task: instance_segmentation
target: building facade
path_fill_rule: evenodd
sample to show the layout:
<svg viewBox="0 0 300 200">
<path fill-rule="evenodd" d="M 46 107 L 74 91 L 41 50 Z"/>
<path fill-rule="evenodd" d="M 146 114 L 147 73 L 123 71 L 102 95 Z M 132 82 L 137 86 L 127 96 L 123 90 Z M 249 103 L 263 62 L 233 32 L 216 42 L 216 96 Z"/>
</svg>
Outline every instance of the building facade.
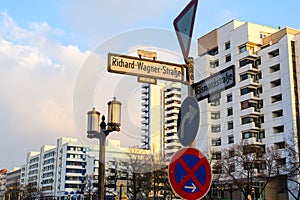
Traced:
<svg viewBox="0 0 300 200">
<path fill-rule="evenodd" d="M 223 159 L 223 153 L 225 149 L 229 149 L 238 144 L 245 144 L 250 145 L 264 154 L 271 148 L 282 152 L 286 145 L 293 146 L 298 153 L 299 119 L 299 90 L 298 86 L 300 82 L 299 69 L 300 71 L 299 31 L 290 28 L 276 29 L 252 23 L 233 20 L 203 36 L 198 39 L 198 57 L 195 66 L 196 70 L 202 70 L 207 77 L 231 66 L 235 67 L 235 86 L 222 92 L 220 98 L 210 102 L 205 99 L 200 102 L 201 118 L 199 132 L 196 139 L 196 146 L 212 159 L 213 163 L 218 160 Z M 278 188 L 267 189 L 261 197 L 288 199 L 289 193 L 283 188 Z M 280 165 L 287 163 L 288 158 L 286 154 L 282 153 L 276 163 Z M 294 182 L 285 180 L 287 187 L 292 190 L 299 191 Z M 257 175 L 258 171 L 265 168 L 261 165 L 255 167 L 253 176 Z M 233 166 L 232 170 L 236 169 L 241 166 Z M 295 175 L 294 179 L 299 181 L 299 177 Z M 215 174 L 221 172 L 213 169 Z M 194 78 L 199 81 L 199 76 Z M 253 193 L 257 191 L 254 187 Z"/>
<path fill-rule="evenodd" d="M 179 149 L 181 148 L 177 135 L 177 119 L 180 107 L 181 101 L 181 83 L 174 83 L 166 82 L 164 83 L 160 83 L 156 85 L 144 84 L 142 86 L 142 127 L 141 140 L 143 149 L 150 149 L 155 151 L 155 153 L 165 160 L 170 160 L 171 156 Z"/>
<path fill-rule="evenodd" d="M 6 189 L 6 181 L 7 169 L 1 169 L 0 172 L 0 197 L 1 199 L 4 194 Z"/>
<path fill-rule="evenodd" d="M 87 162 L 94 164 L 94 158 L 88 155 L 88 147 L 81 144 L 75 139 L 62 137 L 57 140 L 57 146 L 43 145 L 38 153 L 32 151 L 27 154 L 26 162 L 21 169 L 21 178 L 20 182 L 23 190 L 23 195 L 38 198 L 50 198 L 62 199 L 79 197 L 84 195 L 84 191 L 86 180 L 86 174 L 93 174 L 94 166 L 88 166 Z M 91 158 L 93 161 L 89 161 Z"/>
</svg>

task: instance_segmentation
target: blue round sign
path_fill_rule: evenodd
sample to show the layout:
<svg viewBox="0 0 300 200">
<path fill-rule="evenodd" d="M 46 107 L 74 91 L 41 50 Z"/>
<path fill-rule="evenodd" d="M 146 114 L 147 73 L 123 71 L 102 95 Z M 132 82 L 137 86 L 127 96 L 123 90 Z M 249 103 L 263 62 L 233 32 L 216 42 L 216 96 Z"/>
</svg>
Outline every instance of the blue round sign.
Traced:
<svg viewBox="0 0 300 200">
<path fill-rule="evenodd" d="M 189 146 L 194 140 L 197 134 L 199 128 L 200 118 L 200 112 L 197 99 L 192 96 L 188 96 L 183 102 L 180 109 L 178 117 L 177 126 L 177 130 L 178 138 L 180 142 L 183 146 Z"/>
</svg>

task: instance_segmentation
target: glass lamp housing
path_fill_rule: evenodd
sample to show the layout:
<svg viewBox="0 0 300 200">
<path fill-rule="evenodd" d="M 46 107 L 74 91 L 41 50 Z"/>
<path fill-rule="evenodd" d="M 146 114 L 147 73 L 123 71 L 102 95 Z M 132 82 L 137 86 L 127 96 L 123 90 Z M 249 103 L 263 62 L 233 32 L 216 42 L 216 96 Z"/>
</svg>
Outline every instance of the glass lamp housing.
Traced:
<svg viewBox="0 0 300 200">
<path fill-rule="evenodd" d="M 99 128 L 100 118 L 100 112 L 96 111 L 94 107 L 93 110 L 88 112 L 87 114 L 88 116 L 88 122 L 87 133 L 90 134 L 98 133 L 100 132 Z"/>
<path fill-rule="evenodd" d="M 121 125 L 121 102 L 117 101 L 115 96 L 114 99 L 112 101 L 108 102 L 108 123 L 107 123 L 109 127 L 107 128 L 111 129 L 110 128 L 114 130 L 114 131 L 118 131 L 121 129 L 119 128 Z"/>
</svg>

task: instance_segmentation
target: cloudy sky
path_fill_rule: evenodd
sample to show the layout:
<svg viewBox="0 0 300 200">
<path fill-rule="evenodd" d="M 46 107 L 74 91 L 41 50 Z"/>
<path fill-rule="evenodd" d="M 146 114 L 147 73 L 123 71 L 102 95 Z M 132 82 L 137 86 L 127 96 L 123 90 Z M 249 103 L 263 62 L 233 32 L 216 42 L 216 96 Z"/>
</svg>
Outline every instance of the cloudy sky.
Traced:
<svg viewBox="0 0 300 200">
<path fill-rule="evenodd" d="M 38 151 L 42 144 L 54 145 L 59 137 L 75 137 L 86 143 L 85 135 L 86 113 L 91 106 L 96 106 L 104 115 L 106 111 L 106 103 L 115 95 L 120 96 L 125 110 L 123 118 L 129 119 L 135 133 L 130 132 L 125 122 L 121 140 L 125 137 L 125 144 L 137 144 L 139 140 L 139 121 L 135 119 L 138 114 L 134 109 L 139 107 L 130 103 L 132 99 L 139 97 L 136 80 L 128 77 L 114 76 L 106 72 L 105 56 L 108 51 L 116 53 L 129 53 L 133 54 L 132 49 L 145 46 L 150 49 L 156 46 L 161 49 L 165 59 L 177 60 L 172 51 L 179 53 L 177 41 L 173 34 L 172 21 L 190 0 L 153 0 L 149 1 L 127 0 L 84 0 L 71 1 L 61 0 L 48 0 L 43 1 L 35 0 L 20 1 L 14 0 L 0 0 L 0 151 L 0 168 L 6 168 L 10 169 L 14 166 L 19 166 L 25 162 L 27 151 Z M 299 0 L 275 1 L 262 1 L 258 0 L 248 1 L 226 0 L 199 0 L 193 37 L 194 41 L 198 37 L 216 28 L 233 19 L 244 21 L 249 21 L 273 27 L 289 27 L 300 29 L 298 10 L 300 4 Z M 131 137 L 132 143 L 128 142 Z"/>
</svg>

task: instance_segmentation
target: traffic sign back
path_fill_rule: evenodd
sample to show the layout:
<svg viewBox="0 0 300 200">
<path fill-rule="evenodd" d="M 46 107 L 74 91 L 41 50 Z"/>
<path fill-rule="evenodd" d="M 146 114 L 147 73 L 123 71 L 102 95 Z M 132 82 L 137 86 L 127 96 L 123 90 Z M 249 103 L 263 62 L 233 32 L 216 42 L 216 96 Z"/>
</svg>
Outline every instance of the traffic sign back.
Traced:
<svg viewBox="0 0 300 200">
<path fill-rule="evenodd" d="M 206 195 L 210 188 L 212 180 L 212 173 L 210 165 L 206 157 L 198 150 L 194 148 L 183 148 L 174 154 L 170 162 L 168 172 L 169 180 L 172 187 L 175 193 L 184 199 L 189 200 L 194 200 L 202 198 Z"/>
<path fill-rule="evenodd" d="M 177 37 L 185 60 L 187 60 L 189 53 L 191 41 L 193 30 L 196 12 L 198 1 L 199 0 L 192 0 L 184 9 L 175 19 L 173 22 Z"/>
</svg>

